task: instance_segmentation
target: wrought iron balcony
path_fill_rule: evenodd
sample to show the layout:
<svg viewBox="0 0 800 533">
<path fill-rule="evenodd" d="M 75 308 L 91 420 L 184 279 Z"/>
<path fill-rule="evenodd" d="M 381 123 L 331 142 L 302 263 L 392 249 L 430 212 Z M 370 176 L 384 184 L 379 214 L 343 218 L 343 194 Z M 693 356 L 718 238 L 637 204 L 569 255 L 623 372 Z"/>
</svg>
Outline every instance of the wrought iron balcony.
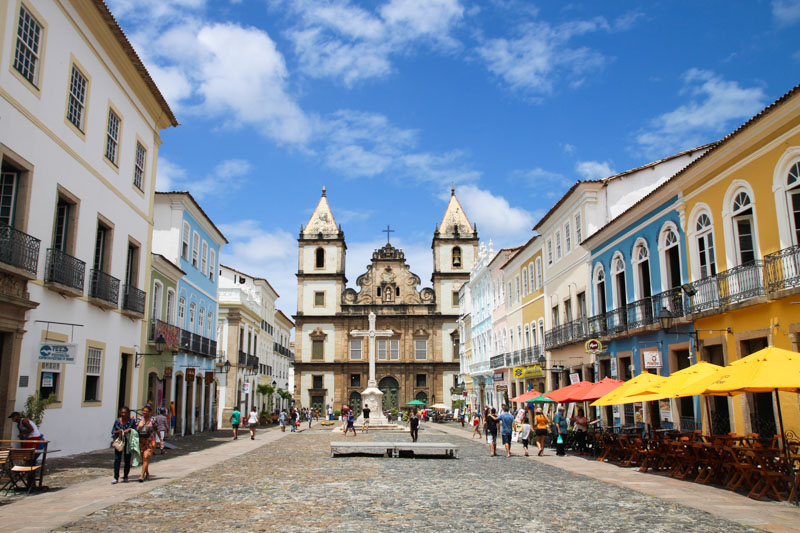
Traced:
<svg viewBox="0 0 800 533">
<path fill-rule="evenodd" d="M 123 309 L 144 316 L 146 296 L 145 292 L 133 286 L 127 284 L 123 286 L 123 300 L 122 307 Z"/>
<path fill-rule="evenodd" d="M 765 289 L 763 265 L 763 261 L 754 261 L 754 262 L 732 268 L 718 274 L 720 301 L 721 305 L 727 305 L 740 302 L 755 297 L 765 295 Z"/>
<path fill-rule="evenodd" d="M 607 312 L 592 316 L 588 320 L 588 329 L 587 334 L 591 337 L 603 337 L 608 335 L 607 318 Z"/>
<path fill-rule="evenodd" d="M 4 223 L 0 223 L 0 262 L 1 262 L 26 272 L 34 277 L 36 276 L 40 246 L 40 240 L 35 238 Z"/>
<path fill-rule="evenodd" d="M 259 361 L 257 356 L 252 355 L 248 355 L 247 358 L 247 366 L 251 369 L 257 369 L 259 364 Z"/>
<path fill-rule="evenodd" d="M 246 366 L 247 364 L 247 354 L 243 351 L 239 350 L 238 355 L 238 364 L 242 366 Z"/>
<path fill-rule="evenodd" d="M 553 328 L 545 333 L 545 347 L 548 349 L 558 346 L 580 341 L 586 339 L 589 331 L 588 322 L 584 317 Z"/>
<path fill-rule="evenodd" d="M 490 368 L 494 369 L 496 368 L 500 368 L 505 366 L 505 353 L 500 355 L 494 356 L 490 358 Z"/>
<path fill-rule="evenodd" d="M 800 287 L 800 246 L 793 246 L 765 256 L 764 263 L 769 293 L 781 290 L 796 288 Z"/>
<path fill-rule="evenodd" d="M 690 297 L 689 313 L 697 313 L 720 307 L 718 281 L 716 276 L 709 276 L 696 281 L 690 284 L 695 293 L 694 295 Z"/>
<path fill-rule="evenodd" d="M 677 287 L 652 296 L 653 315 L 656 321 L 659 314 L 662 309 L 668 309 L 676 317 L 684 317 L 689 307 L 689 303 L 682 288 Z"/>
<path fill-rule="evenodd" d="M 202 353 L 202 338 L 199 334 L 191 333 L 190 350 L 196 353 Z"/>
<path fill-rule="evenodd" d="M 112 307 L 117 307 L 119 299 L 120 280 L 104 272 L 93 269 L 90 272 L 90 280 L 89 297 L 100 301 Z"/>
<path fill-rule="evenodd" d="M 167 350 L 173 351 L 179 349 L 181 345 L 181 328 L 156 319 L 150 321 L 150 326 L 148 340 L 153 341 L 159 337 L 162 337 L 165 341 Z"/>
<path fill-rule="evenodd" d="M 606 313 L 608 334 L 610 335 L 623 332 L 627 329 L 627 311 L 626 306 L 623 306 Z"/>
<path fill-rule="evenodd" d="M 627 312 L 627 327 L 630 329 L 634 329 L 647 326 L 654 323 L 654 318 L 653 307 L 651 298 L 644 298 L 631 303 L 626 306 Z"/>
<path fill-rule="evenodd" d="M 79 293 L 82 293 L 84 289 L 85 269 L 85 262 L 78 259 L 55 248 L 50 248 L 47 250 L 46 263 L 46 269 L 44 281 L 47 283 L 55 283 Z"/>
</svg>

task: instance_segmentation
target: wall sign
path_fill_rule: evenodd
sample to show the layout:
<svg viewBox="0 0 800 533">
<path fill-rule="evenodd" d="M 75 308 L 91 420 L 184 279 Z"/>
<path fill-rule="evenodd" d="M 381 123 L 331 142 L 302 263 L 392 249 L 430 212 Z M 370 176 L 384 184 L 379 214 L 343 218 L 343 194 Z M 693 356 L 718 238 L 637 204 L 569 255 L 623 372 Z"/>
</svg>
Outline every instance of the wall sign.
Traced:
<svg viewBox="0 0 800 533">
<path fill-rule="evenodd" d="M 597 354 L 603 352 L 603 347 L 602 342 L 597 339 L 591 339 L 585 342 L 585 349 L 586 353 L 593 354 Z"/>
<path fill-rule="evenodd" d="M 524 370 L 524 378 L 535 377 L 543 377 L 543 370 L 541 365 L 536 365 L 526 366 Z"/>
<path fill-rule="evenodd" d="M 580 375 L 577 373 L 571 373 L 570 375 L 569 373 L 570 384 L 574 384 L 579 382 L 580 380 Z"/>
<path fill-rule="evenodd" d="M 642 351 L 642 355 L 644 363 L 645 368 L 662 368 L 662 360 L 660 351 L 654 350 L 656 351 Z"/>
<path fill-rule="evenodd" d="M 248 382 L 244 382 L 242 385 L 242 393 L 246 395 L 249 394 L 250 390 L 250 383 Z"/>
<path fill-rule="evenodd" d="M 70 364 L 74 364 L 77 356 L 78 348 L 77 344 L 71 344 L 48 342 L 43 342 L 39 344 L 38 355 L 38 361 L 43 362 Z"/>
<path fill-rule="evenodd" d="M 502 381 L 504 378 L 504 372 L 497 372 L 493 374 L 492 378 L 496 381 Z"/>
</svg>

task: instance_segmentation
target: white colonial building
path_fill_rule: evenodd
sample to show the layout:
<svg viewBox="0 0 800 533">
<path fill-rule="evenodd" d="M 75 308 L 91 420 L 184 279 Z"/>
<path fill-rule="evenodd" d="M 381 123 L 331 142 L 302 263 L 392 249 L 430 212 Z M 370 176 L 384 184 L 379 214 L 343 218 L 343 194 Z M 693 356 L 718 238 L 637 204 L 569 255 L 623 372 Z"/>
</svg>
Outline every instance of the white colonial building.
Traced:
<svg viewBox="0 0 800 533">
<path fill-rule="evenodd" d="M 145 344 L 145 288 L 149 286 L 155 173 L 161 130 L 178 122 L 104 2 L 72 2 L 64 0 L 17 0 L 0 4 L 0 181 L 0 336 L 0 408 L 4 438 L 13 436 L 7 412 L 22 409 L 27 398 L 36 392 L 56 398 L 45 414 L 42 430 L 52 447 L 66 454 L 108 447 L 110 427 L 120 405 L 139 406 L 136 351 Z"/>
</svg>

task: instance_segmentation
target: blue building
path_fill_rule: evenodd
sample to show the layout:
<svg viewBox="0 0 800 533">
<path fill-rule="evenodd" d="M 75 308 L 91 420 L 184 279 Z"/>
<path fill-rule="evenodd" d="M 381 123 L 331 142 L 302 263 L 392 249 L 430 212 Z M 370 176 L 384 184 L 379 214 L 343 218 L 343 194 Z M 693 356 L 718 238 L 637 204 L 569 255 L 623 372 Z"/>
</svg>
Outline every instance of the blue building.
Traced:
<svg viewBox="0 0 800 533">
<path fill-rule="evenodd" d="M 154 319 L 150 335 L 154 340 L 160 334 L 168 340 L 167 347 L 172 353 L 171 366 L 164 372 L 165 388 L 174 403 L 176 419 L 175 433 L 190 434 L 210 428 L 217 403 L 218 384 L 215 378 L 216 345 L 218 304 L 217 299 L 219 270 L 218 261 L 221 246 L 229 242 L 188 192 L 156 193 L 152 252 L 162 255 L 185 273 L 178 279 L 174 295 L 167 294 L 166 318 Z"/>
<path fill-rule="evenodd" d="M 690 302 L 681 286 L 689 281 L 687 260 L 684 248 L 683 211 L 679 196 L 670 192 L 669 181 L 582 242 L 590 252 L 591 297 L 593 312 L 589 325 L 591 335 L 603 341 L 604 350 L 597 358 L 595 372 L 597 380 L 606 377 L 627 380 L 645 371 L 664 376 L 697 363 L 693 326 L 685 311 Z M 601 415 L 605 425 L 622 426 L 638 425 L 664 429 L 680 426 L 694 431 L 700 419 L 699 404 L 696 397 L 678 399 L 603 408 Z M 663 330 L 658 319 L 659 313 L 666 307 L 675 318 L 670 330 Z"/>
</svg>

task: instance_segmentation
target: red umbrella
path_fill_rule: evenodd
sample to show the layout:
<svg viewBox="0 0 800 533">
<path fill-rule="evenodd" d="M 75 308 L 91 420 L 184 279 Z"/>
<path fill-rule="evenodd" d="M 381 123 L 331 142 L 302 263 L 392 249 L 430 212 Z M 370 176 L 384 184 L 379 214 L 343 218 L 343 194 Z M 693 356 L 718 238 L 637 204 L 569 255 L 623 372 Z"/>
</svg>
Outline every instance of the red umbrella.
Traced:
<svg viewBox="0 0 800 533">
<path fill-rule="evenodd" d="M 600 382 L 594 383 L 589 387 L 582 389 L 575 394 L 573 401 L 579 402 L 586 401 L 594 401 L 598 399 L 622 385 L 624 381 L 605 377 Z"/>
<path fill-rule="evenodd" d="M 539 396 L 540 394 L 537 390 L 531 390 L 513 398 L 508 401 L 513 402 L 526 402 L 529 400 Z"/>
<path fill-rule="evenodd" d="M 575 383 L 550 392 L 544 395 L 560 403 L 566 403 L 578 401 L 574 398 L 580 393 L 587 389 L 585 388 L 595 384 L 588 381 L 581 381 L 576 383 Z"/>
</svg>

